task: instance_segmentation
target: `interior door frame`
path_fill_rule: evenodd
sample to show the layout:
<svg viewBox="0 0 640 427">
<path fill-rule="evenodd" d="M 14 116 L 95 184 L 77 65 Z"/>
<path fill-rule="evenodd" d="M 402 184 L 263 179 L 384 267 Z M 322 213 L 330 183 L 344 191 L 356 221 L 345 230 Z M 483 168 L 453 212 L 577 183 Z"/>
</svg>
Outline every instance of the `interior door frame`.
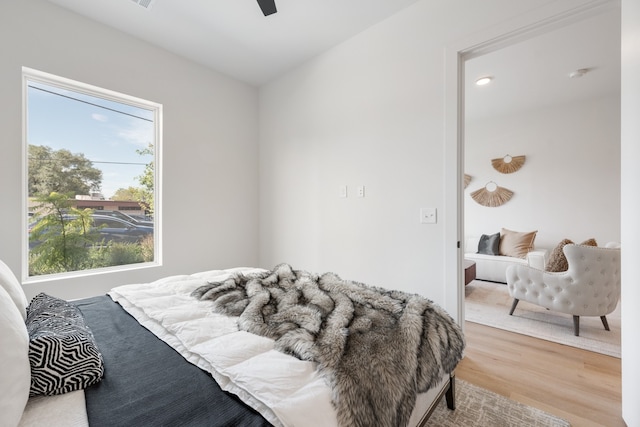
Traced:
<svg viewBox="0 0 640 427">
<path fill-rule="evenodd" d="M 553 2 L 530 12 L 457 42 L 445 48 L 445 177 L 445 199 L 444 244 L 445 272 L 444 307 L 459 324 L 464 328 L 464 276 L 462 266 L 464 251 L 464 138 L 465 117 L 464 113 L 465 91 L 465 61 L 581 20 L 615 8 L 620 8 L 620 0 L 567 0 Z"/>
</svg>

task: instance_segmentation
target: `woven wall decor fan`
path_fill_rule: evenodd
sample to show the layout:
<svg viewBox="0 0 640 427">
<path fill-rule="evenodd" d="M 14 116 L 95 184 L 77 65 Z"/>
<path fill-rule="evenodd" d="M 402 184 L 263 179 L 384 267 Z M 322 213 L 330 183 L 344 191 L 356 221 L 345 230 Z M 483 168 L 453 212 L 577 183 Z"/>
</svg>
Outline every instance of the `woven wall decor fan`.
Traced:
<svg viewBox="0 0 640 427">
<path fill-rule="evenodd" d="M 470 194 L 474 201 L 483 206 L 490 207 L 497 207 L 502 205 L 509 201 L 513 195 L 514 192 L 506 188 L 498 186 L 494 181 L 490 181 L 484 187 L 474 191 Z"/>
<path fill-rule="evenodd" d="M 512 173 L 518 171 L 524 164 L 526 159 L 526 155 L 515 156 L 511 156 L 508 154 L 501 158 L 491 159 L 492 166 L 500 173 L 507 174 Z"/>
<path fill-rule="evenodd" d="M 464 174 L 464 188 L 466 189 L 471 181 L 472 180 L 472 176 L 468 174 Z"/>
</svg>

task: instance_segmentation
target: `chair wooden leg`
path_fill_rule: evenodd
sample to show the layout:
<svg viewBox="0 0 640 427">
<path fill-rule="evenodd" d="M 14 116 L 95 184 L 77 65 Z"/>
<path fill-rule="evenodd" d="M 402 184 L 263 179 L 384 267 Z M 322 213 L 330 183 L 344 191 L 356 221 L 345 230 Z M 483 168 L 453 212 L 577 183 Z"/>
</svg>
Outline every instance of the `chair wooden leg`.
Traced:
<svg viewBox="0 0 640 427">
<path fill-rule="evenodd" d="M 606 316 L 601 316 L 600 318 L 602 322 L 605 329 L 605 330 L 610 331 L 610 330 Z"/>
<path fill-rule="evenodd" d="M 573 315 L 574 333 L 575 336 L 579 336 L 579 316 Z"/>
<path fill-rule="evenodd" d="M 451 373 L 453 374 L 450 374 L 449 385 L 445 394 L 447 406 L 450 410 L 455 410 L 455 373 Z"/>
<path fill-rule="evenodd" d="M 519 299 L 515 298 L 514 298 L 509 314 L 510 315 L 512 315 L 517 305 L 518 305 Z"/>
</svg>

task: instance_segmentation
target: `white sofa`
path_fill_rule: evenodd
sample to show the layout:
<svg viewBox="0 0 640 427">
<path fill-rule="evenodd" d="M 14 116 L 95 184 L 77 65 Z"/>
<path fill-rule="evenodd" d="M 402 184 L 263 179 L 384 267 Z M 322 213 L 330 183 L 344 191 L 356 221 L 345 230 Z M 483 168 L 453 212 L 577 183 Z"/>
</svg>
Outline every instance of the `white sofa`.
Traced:
<svg viewBox="0 0 640 427">
<path fill-rule="evenodd" d="M 526 259 L 508 256 L 477 254 L 480 237 L 470 237 L 466 239 L 464 258 L 475 262 L 476 266 L 476 279 L 495 282 L 506 283 L 506 271 L 509 266 L 514 265 L 520 265 L 529 266 L 541 270 L 545 270 L 546 261 L 548 254 L 548 250 L 544 249 L 534 248 L 534 250 L 529 252 Z"/>
</svg>

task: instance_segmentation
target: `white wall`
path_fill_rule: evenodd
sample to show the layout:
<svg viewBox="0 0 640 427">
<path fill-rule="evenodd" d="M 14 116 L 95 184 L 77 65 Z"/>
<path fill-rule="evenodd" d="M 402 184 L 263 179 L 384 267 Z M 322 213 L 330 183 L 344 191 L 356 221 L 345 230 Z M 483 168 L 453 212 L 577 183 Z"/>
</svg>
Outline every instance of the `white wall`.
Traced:
<svg viewBox="0 0 640 427">
<path fill-rule="evenodd" d="M 345 277 L 373 284 L 421 293 L 441 303 L 444 298 L 444 238 L 443 217 L 455 218 L 455 212 L 444 212 L 445 149 L 444 144 L 444 73 L 445 47 L 457 39 L 539 6 L 539 1 L 494 0 L 479 2 L 457 0 L 457 9 L 448 2 L 421 1 L 262 88 L 260 94 L 260 260 L 265 266 L 287 261 L 297 268 L 319 271 L 332 270 Z M 438 207 L 438 225 L 419 224 L 420 207 Z M 349 195 L 346 199 L 338 196 L 339 185 L 348 185 Z M 360 185 L 366 186 L 365 198 L 357 198 L 354 190 Z"/>
<path fill-rule="evenodd" d="M 465 191 L 465 233 L 469 236 L 498 233 L 502 227 L 518 231 L 538 230 L 535 246 L 551 249 L 565 237 L 579 243 L 593 236 L 601 246 L 610 241 L 620 241 L 620 97 L 616 95 L 572 104 L 558 105 L 540 110 L 520 112 L 505 116 L 467 122 L 465 137 L 465 172 L 474 178 Z M 472 192 L 483 187 L 490 181 L 512 190 L 514 194 L 511 200 L 499 207 L 483 207 L 471 198 Z M 526 162 L 518 172 L 502 175 L 492 167 L 491 160 L 506 155 L 526 155 Z"/>
<path fill-rule="evenodd" d="M 640 193 L 638 189 L 640 181 L 640 169 L 637 164 L 640 157 L 640 85 L 640 3 L 635 0 L 622 0 L 622 101 L 621 105 L 622 127 L 621 135 L 622 155 L 622 228 L 623 232 L 622 243 L 622 294 L 621 298 L 622 328 L 622 401 L 623 418 L 629 427 L 640 427 L 640 363 L 640 338 L 638 330 L 640 323 L 640 288 L 638 284 L 638 261 L 640 257 L 640 247 L 637 243 L 640 238 Z"/>
<path fill-rule="evenodd" d="M 0 116 L 0 199 L 2 203 L 0 227 L 0 256 L 18 276 L 21 271 L 21 228 L 23 212 L 21 205 L 22 165 L 21 67 L 25 66 L 164 104 L 163 198 L 164 266 L 157 268 L 24 285 L 28 297 L 42 291 L 64 298 L 75 298 L 103 293 L 114 285 L 148 281 L 165 275 L 244 265 L 257 265 L 257 213 L 258 205 L 257 164 L 258 110 L 256 89 L 190 62 L 41 0 L 3 0 L 0 6 L 0 96 L 3 106 Z"/>
</svg>

